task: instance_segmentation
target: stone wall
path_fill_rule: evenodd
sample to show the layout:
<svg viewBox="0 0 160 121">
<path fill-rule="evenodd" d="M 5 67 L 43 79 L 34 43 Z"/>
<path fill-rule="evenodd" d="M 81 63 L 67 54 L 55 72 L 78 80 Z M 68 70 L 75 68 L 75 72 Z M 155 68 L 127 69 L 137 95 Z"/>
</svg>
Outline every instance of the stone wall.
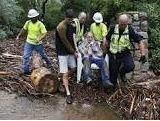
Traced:
<svg viewBox="0 0 160 121">
<path fill-rule="evenodd" d="M 130 11 L 129 12 L 125 12 L 129 15 L 131 27 L 132 26 L 136 32 L 144 38 L 143 41 L 145 45 L 145 51 L 147 59 L 148 61 L 148 27 L 147 14 L 146 12 Z M 140 50 L 136 50 L 134 55 L 135 65 L 136 65 L 135 70 L 136 71 L 147 71 L 149 67 L 149 65 L 147 61 L 145 64 L 138 63 L 140 62 L 138 61 L 140 57 Z M 135 47 L 138 48 L 138 46 L 139 45 L 135 44 Z M 133 51 L 132 53 L 134 53 Z"/>
</svg>

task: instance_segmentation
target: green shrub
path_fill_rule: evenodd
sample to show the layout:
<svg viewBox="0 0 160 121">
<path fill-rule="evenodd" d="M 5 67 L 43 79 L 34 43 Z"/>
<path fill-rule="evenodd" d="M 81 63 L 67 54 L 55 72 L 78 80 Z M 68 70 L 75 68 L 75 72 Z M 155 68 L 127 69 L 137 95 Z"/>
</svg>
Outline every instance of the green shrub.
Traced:
<svg viewBox="0 0 160 121">
<path fill-rule="evenodd" d="M 20 14 L 23 10 L 18 6 L 17 7 L 16 3 L 17 5 L 16 0 L 1 0 L 0 5 L 0 20 L 1 32 L 3 33 L 0 33 L 1 34 L 1 38 L 7 37 L 8 36 L 13 35 L 14 31 L 14 30 L 17 26 L 19 23 L 18 19 Z"/>
<path fill-rule="evenodd" d="M 59 22 L 60 22 L 63 17 L 63 13 L 61 11 L 61 4 L 59 3 L 53 2 L 49 2 L 46 7 L 46 13 L 44 22 L 46 25 L 47 29 L 51 30 L 55 29 L 55 28 Z"/>
<path fill-rule="evenodd" d="M 0 29 L 0 40 L 2 40 L 6 38 L 7 36 L 6 32 L 4 30 Z"/>
</svg>

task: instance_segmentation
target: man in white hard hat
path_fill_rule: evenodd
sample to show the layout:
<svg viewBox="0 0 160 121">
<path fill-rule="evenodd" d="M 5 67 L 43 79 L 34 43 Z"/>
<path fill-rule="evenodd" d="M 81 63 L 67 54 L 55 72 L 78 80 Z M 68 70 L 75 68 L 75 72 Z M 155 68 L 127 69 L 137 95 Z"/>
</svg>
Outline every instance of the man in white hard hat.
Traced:
<svg viewBox="0 0 160 121">
<path fill-rule="evenodd" d="M 112 83 L 116 86 L 117 82 L 118 75 L 120 75 L 122 81 L 125 82 L 127 81 L 125 74 L 130 72 L 134 70 L 135 65 L 134 64 L 133 58 L 130 51 L 131 45 L 132 43 L 131 39 L 136 43 L 138 43 L 140 48 L 141 56 L 140 60 L 143 64 L 145 61 L 145 54 L 143 41 L 143 37 L 142 37 L 136 33 L 132 27 L 128 25 L 129 23 L 129 19 L 127 15 L 125 14 L 121 14 L 118 19 L 118 23 L 113 27 L 112 26 L 106 37 L 106 41 L 107 40 L 104 44 L 107 48 L 108 46 L 109 54 L 109 65 L 110 79 Z"/>
<path fill-rule="evenodd" d="M 95 40 L 101 42 L 101 43 L 107 38 L 105 38 L 107 34 L 107 27 L 103 22 L 103 17 L 101 13 L 100 12 L 96 12 L 93 16 L 94 23 L 92 23 L 90 27 L 90 31 L 91 31 Z"/>
<path fill-rule="evenodd" d="M 35 9 L 30 9 L 28 13 L 28 18 L 31 20 L 26 21 L 26 22 L 18 35 L 16 39 L 17 41 L 21 35 L 26 32 L 27 34 L 27 39 L 24 47 L 23 58 L 23 63 L 22 67 L 23 69 L 23 73 L 28 75 L 29 74 L 31 73 L 30 69 L 30 65 L 29 64 L 30 58 L 34 50 L 37 51 L 42 58 L 43 59 L 46 61 L 47 67 L 51 68 L 51 62 L 48 58 L 45 52 L 44 53 L 44 48 L 42 44 L 42 40 L 46 35 L 47 31 L 44 25 L 41 21 L 38 20 L 39 14 Z"/>
</svg>

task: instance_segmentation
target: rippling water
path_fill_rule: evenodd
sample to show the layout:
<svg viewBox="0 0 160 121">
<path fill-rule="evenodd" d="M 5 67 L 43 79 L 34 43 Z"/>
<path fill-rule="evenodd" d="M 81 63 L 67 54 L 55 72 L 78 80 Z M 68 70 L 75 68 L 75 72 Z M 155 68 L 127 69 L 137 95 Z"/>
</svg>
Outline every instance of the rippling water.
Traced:
<svg viewBox="0 0 160 121">
<path fill-rule="evenodd" d="M 73 119 L 71 120 L 78 119 L 82 119 L 80 120 L 87 119 L 99 119 L 103 120 L 104 119 L 108 120 L 113 119 L 111 120 L 118 119 L 117 115 L 105 105 L 101 104 L 92 106 L 93 105 L 85 104 L 78 104 L 75 102 L 71 105 L 67 105 L 65 102 L 65 100 L 63 96 L 57 95 L 54 97 L 43 100 L 38 100 L 38 99 L 31 101 L 24 97 L 17 97 L 16 94 L 9 94 L 6 92 L 0 91 L 0 119 L 3 120 L 8 119 L 13 120 L 13 119 L 17 120 L 19 119 L 23 120 L 23 119 L 27 120 L 32 119 L 44 119 L 52 120 L 57 119 L 55 120 L 62 119 L 60 120 L 69 119 Z"/>
</svg>

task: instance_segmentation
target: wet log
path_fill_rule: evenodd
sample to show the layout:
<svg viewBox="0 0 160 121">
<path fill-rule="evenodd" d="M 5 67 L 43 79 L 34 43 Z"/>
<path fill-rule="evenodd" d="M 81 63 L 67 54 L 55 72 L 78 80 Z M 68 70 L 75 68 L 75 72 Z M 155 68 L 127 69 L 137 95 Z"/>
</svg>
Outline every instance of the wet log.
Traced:
<svg viewBox="0 0 160 121">
<path fill-rule="evenodd" d="M 58 90 L 59 84 L 58 78 L 56 74 L 52 74 L 47 68 L 43 67 L 33 70 L 32 74 L 31 75 L 31 79 L 32 83 L 35 87 L 35 89 L 39 92 L 50 93 L 54 93 Z"/>
</svg>

